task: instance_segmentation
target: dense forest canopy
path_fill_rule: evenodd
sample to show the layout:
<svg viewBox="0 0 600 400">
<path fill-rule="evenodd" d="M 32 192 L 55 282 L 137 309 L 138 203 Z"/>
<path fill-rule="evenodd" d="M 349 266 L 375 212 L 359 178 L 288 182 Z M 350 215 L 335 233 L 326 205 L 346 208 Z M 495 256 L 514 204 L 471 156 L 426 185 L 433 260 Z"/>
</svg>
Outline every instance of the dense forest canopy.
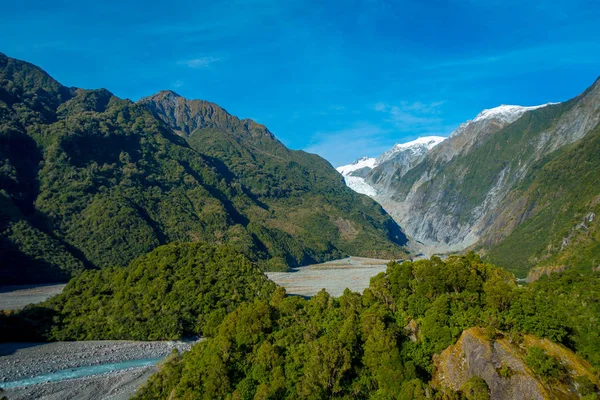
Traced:
<svg viewBox="0 0 600 400">
<path fill-rule="evenodd" d="M 547 338 L 568 347 L 598 368 L 600 364 L 600 341 L 596 324 L 600 309 L 600 274 L 580 274 L 573 271 L 543 279 L 528 287 L 519 287 L 511 274 L 483 262 L 474 254 L 463 257 L 451 257 L 446 261 L 436 258 L 414 262 L 390 263 L 387 272 L 374 277 L 363 295 L 348 291 L 338 298 L 333 298 L 323 291 L 309 300 L 298 297 L 286 297 L 283 288 L 277 289 L 268 300 L 258 299 L 243 304 L 225 318 L 222 324 L 204 341 L 182 356 L 174 355 L 136 397 L 140 399 L 173 398 L 217 399 L 346 398 L 360 399 L 481 398 L 489 398 L 486 382 L 473 380 L 457 394 L 429 384 L 436 372 L 434 356 L 453 344 L 465 329 L 476 326 L 484 327 L 484 341 L 505 336 L 521 347 L 525 333 Z M 564 371 L 560 361 L 538 347 L 523 347 L 522 357 L 537 378 L 552 388 L 573 385 L 574 379 L 589 380 L 588 375 L 574 376 Z M 590 382 L 592 400 L 599 389 Z M 500 373 L 508 376 L 513 373 L 507 365 Z"/>
</svg>

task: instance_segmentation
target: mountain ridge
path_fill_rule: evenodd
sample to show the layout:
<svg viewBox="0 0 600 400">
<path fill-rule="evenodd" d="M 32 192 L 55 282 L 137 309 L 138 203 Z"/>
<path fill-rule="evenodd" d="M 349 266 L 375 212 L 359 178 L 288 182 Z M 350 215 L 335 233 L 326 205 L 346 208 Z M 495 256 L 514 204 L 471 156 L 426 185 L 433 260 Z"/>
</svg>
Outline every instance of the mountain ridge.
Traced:
<svg viewBox="0 0 600 400">
<path fill-rule="evenodd" d="M 349 254 L 390 258 L 403 257 L 404 235 L 398 225 L 373 201 L 352 192 L 329 163 L 315 155 L 287 149 L 262 125 L 232 116 L 214 103 L 181 98 L 173 92 L 162 92 L 136 103 L 115 96 L 105 89 L 87 90 L 63 86 L 37 66 L 0 55 L 0 203 L 4 205 L 0 211 L 0 276 L 5 283 L 20 283 L 64 281 L 86 269 L 124 265 L 159 245 L 177 241 L 227 242 L 264 268 L 278 269 L 336 258 Z"/>
</svg>

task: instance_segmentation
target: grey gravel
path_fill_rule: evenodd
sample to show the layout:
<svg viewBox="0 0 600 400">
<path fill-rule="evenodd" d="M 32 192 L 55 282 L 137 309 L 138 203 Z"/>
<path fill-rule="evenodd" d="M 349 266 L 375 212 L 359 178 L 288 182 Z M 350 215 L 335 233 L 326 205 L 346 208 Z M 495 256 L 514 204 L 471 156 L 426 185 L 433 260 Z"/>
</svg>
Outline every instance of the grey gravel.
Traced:
<svg viewBox="0 0 600 400">
<path fill-rule="evenodd" d="M 66 284 L 44 284 L 40 285 L 26 285 L 0 286 L 0 310 L 17 310 L 23 308 L 29 304 L 33 304 L 42 302 L 51 297 L 62 292 Z"/>
<path fill-rule="evenodd" d="M 165 357 L 171 353 L 172 349 L 177 348 L 180 352 L 188 350 L 196 342 L 192 341 L 157 341 L 153 342 L 131 341 L 81 341 L 77 342 L 29 343 L 0 343 L 0 382 L 14 381 L 60 370 L 104 364 L 117 363 L 130 360 Z"/>
<path fill-rule="evenodd" d="M 3 394 L 10 400 L 27 400 L 31 399 L 46 400 L 120 400 L 129 399 L 148 379 L 153 373 L 157 371 L 157 367 L 141 367 L 85 377 L 41 384 L 7 390 Z"/>
<path fill-rule="evenodd" d="M 331 295 L 335 297 L 341 296 L 346 288 L 360 293 L 369 286 L 371 277 L 386 271 L 389 260 L 376 259 L 357 257 L 349 257 L 344 259 L 303 267 L 296 268 L 289 272 L 268 272 L 267 276 L 276 283 L 286 288 L 288 294 L 307 296 L 313 296 L 323 288 Z"/>
</svg>

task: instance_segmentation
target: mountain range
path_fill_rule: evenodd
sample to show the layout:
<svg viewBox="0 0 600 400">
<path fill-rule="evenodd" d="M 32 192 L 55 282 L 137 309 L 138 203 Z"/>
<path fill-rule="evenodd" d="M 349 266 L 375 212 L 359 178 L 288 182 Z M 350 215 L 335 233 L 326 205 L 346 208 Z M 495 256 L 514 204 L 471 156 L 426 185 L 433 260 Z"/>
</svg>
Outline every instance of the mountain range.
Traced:
<svg viewBox="0 0 600 400">
<path fill-rule="evenodd" d="M 483 111 L 447 137 L 425 137 L 395 146 L 377 158 L 364 158 L 336 170 L 318 155 L 287 149 L 266 127 L 248 119 L 239 119 L 212 102 L 186 99 L 168 90 L 134 101 L 118 98 L 105 89 L 88 90 L 63 86 L 38 67 L 0 54 L 0 280 L 1 284 L 69 281 L 62 293 L 21 310 L 0 312 L 0 341 L 95 340 L 172 340 L 199 335 L 204 338 L 183 355 L 173 352 L 134 396 L 138 399 L 176 398 L 295 399 L 347 398 L 358 399 L 509 399 L 524 398 L 597 399 L 600 394 L 600 332 L 596 326 L 600 311 L 600 233 L 597 222 L 600 205 L 600 79 L 574 100 L 531 107 L 503 106 Z M 361 294 L 347 290 L 337 298 L 322 290 L 310 299 L 289 295 L 263 273 L 341 257 L 347 254 L 392 259 Z M 406 258 L 441 252 L 463 252 L 413 261 Z M 514 275 L 528 275 L 529 284 L 522 284 Z"/>
<path fill-rule="evenodd" d="M 117 97 L 105 89 L 89 90 L 63 86 L 38 67 L 0 54 L 0 279 L 4 284 L 64 281 L 84 270 L 126 265 L 135 258 L 162 244 L 173 242 L 226 242 L 266 269 L 280 269 L 352 255 L 394 258 L 404 257 L 406 239 L 400 228 L 376 202 L 347 188 L 342 178 L 329 163 L 317 155 L 287 149 L 266 127 L 249 119 L 241 120 L 214 103 L 186 99 L 171 91 L 163 91 L 135 102 Z"/>
<path fill-rule="evenodd" d="M 600 81 L 599 80 L 577 97 L 562 103 L 550 103 L 533 107 L 503 106 L 483 111 L 472 120 L 461 125 L 445 140 L 432 141 L 430 149 L 414 142 L 396 146 L 376 159 L 362 159 L 351 165 L 338 168 L 349 186 L 376 199 L 401 226 L 412 241 L 413 250 L 429 254 L 472 249 L 488 256 L 490 260 L 520 275 L 524 275 L 534 267 L 561 269 L 574 265 L 596 268 L 600 261 L 592 256 L 600 251 L 595 225 L 600 193 L 597 183 L 600 177 L 599 163 Z"/>
</svg>

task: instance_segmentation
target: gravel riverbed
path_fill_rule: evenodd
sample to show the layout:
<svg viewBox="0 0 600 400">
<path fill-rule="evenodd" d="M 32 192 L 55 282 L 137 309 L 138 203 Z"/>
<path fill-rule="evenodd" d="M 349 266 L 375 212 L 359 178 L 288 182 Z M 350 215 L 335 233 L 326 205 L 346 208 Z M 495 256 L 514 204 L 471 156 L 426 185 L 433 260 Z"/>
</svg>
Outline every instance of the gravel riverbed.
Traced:
<svg viewBox="0 0 600 400">
<path fill-rule="evenodd" d="M 32 399 L 43 400 L 125 400 L 130 398 L 148 379 L 158 369 L 154 367 L 142 367 L 79 378 L 40 384 L 6 390 L 3 394 L 10 400 L 28 400 Z"/>
<path fill-rule="evenodd" d="M 66 284 L 44 284 L 40 285 L 26 285 L 0 286 L 0 310 L 15 310 L 23 308 L 29 304 L 33 304 L 42 302 L 51 297 L 62 292 Z"/>
<path fill-rule="evenodd" d="M 66 369 L 121 362 L 130 360 L 167 357 L 175 347 L 179 352 L 188 350 L 196 342 L 190 341 L 160 341 L 152 342 L 130 341 L 80 341 L 78 342 L 29 343 L 0 343 L 0 382 L 14 381 Z"/>
<path fill-rule="evenodd" d="M 288 294 L 298 295 L 310 297 L 314 295 L 324 288 L 329 294 L 335 297 L 341 296 L 346 288 L 360 293 L 369 286 L 370 278 L 381 272 L 386 271 L 389 260 L 376 259 L 357 257 L 349 257 L 344 259 L 292 269 L 292 272 L 267 272 L 268 278 L 286 289 Z"/>
</svg>

